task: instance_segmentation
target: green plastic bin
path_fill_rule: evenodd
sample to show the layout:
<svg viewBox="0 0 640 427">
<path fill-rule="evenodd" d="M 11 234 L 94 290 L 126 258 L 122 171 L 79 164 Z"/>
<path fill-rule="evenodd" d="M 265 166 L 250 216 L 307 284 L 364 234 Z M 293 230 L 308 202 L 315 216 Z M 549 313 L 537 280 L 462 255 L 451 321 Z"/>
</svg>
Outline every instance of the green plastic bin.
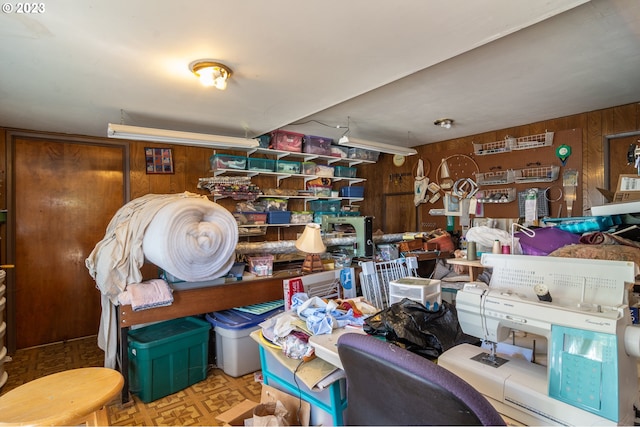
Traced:
<svg viewBox="0 0 640 427">
<path fill-rule="evenodd" d="M 128 334 L 128 344 L 130 391 L 138 396 L 143 402 L 147 403 L 176 392 L 205 379 L 207 371 L 209 331 L 211 326 L 208 322 L 192 317 L 185 317 L 130 330 Z"/>
</svg>

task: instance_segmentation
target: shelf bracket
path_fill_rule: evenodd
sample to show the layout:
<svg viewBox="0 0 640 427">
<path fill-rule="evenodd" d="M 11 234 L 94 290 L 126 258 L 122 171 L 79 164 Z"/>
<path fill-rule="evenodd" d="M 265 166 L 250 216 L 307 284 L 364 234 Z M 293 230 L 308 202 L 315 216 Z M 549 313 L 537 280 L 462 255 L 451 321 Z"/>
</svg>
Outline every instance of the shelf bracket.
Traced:
<svg viewBox="0 0 640 427">
<path fill-rule="evenodd" d="M 291 175 L 289 174 L 281 174 L 277 175 L 277 187 L 281 186 L 280 185 L 280 182 L 284 179 L 291 177 Z"/>
</svg>

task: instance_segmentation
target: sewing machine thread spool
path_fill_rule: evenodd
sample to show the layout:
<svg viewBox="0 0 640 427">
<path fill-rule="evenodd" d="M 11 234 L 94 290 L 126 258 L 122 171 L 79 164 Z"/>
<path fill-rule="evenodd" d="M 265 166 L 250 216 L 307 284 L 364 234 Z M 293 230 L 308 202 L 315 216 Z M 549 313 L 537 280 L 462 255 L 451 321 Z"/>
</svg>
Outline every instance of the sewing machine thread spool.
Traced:
<svg viewBox="0 0 640 427">
<path fill-rule="evenodd" d="M 511 247 L 508 245 L 502 245 L 501 250 L 502 250 L 502 254 L 511 254 Z"/>
<path fill-rule="evenodd" d="M 499 240 L 495 240 L 493 243 L 492 252 L 494 254 L 499 254 L 502 252 L 502 248 L 501 243 Z"/>
<path fill-rule="evenodd" d="M 477 253 L 476 242 L 472 241 L 468 241 L 467 244 L 467 260 L 471 261 L 477 259 Z"/>
<path fill-rule="evenodd" d="M 542 284 L 539 284 L 534 286 L 534 291 L 540 301 L 548 302 L 552 302 L 552 298 L 550 294 L 547 286 Z"/>
</svg>

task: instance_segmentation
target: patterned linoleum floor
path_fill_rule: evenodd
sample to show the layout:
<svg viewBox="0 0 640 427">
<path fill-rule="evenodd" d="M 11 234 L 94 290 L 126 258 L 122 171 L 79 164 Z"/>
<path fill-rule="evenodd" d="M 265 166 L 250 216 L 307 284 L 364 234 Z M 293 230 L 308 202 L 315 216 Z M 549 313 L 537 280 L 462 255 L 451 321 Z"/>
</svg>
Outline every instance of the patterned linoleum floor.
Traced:
<svg viewBox="0 0 640 427">
<path fill-rule="evenodd" d="M 218 368 L 210 368 L 206 379 L 176 393 L 149 403 L 143 403 L 134 394 L 129 402 L 123 405 L 117 400 L 109 404 L 108 409 L 110 425 L 162 426 L 217 425 L 216 416 L 246 399 L 260 401 L 261 383 L 257 381 L 253 373 L 237 378 L 230 377 Z M 9 376 L 6 383 L 0 390 L 1 395 L 20 385 L 40 377 L 69 369 L 104 365 L 104 352 L 97 347 L 95 336 L 28 349 L 19 350 L 3 365 Z"/>
</svg>

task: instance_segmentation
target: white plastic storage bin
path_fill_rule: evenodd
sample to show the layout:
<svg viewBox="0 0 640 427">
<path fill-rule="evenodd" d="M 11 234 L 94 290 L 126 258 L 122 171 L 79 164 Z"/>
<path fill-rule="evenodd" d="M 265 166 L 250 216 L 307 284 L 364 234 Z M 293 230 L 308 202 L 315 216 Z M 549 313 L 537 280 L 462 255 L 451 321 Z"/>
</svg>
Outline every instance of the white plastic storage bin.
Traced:
<svg viewBox="0 0 640 427">
<path fill-rule="evenodd" d="M 216 365 L 228 375 L 234 377 L 239 377 L 261 369 L 258 343 L 249 336 L 254 331 L 260 329 L 259 324 L 268 318 L 282 311 L 282 307 L 257 315 L 236 310 L 227 310 L 210 313 L 206 315 L 206 319 L 213 325 L 215 332 Z"/>
<path fill-rule="evenodd" d="M 404 297 L 421 303 L 429 310 L 437 311 L 442 306 L 441 287 L 441 281 L 439 280 L 414 277 L 404 277 L 389 282 L 389 302 L 392 304 L 401 301 Z"/>
</svg>

